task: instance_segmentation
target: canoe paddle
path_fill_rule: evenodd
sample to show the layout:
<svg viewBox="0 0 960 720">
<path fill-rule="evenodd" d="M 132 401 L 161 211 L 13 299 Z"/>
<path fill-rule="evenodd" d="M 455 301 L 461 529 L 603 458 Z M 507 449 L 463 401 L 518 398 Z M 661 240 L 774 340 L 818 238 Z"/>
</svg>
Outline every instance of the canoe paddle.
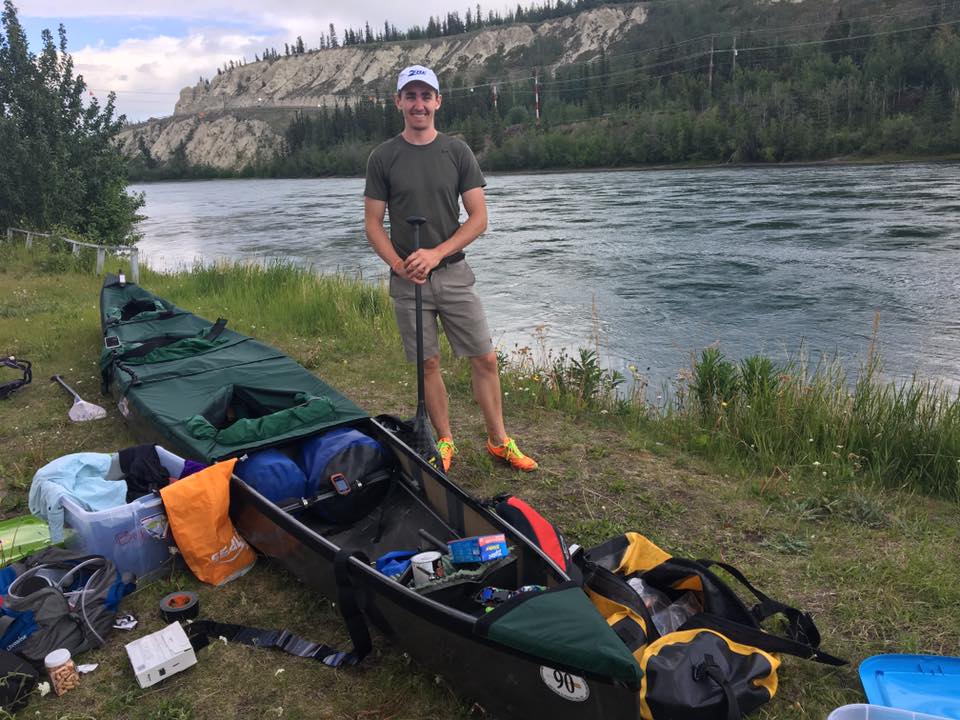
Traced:
<svg viewBox="0 0 960 720">
<path fill-rule="evenodd" d="M 50 380 L 57 382 L 71 394 L 74 398 L 74 403 L 68 412 L 68 416 L 71 421 L 77 422 L 81 422 L 105 418 L 108 414 L 104 408 L 89 402 L 85 401 L 64 381 L 60 375 L 53 375 Z"/>
<path fill-rule="evenodd" d="M 416 338 L 417 358 L 417 390 L 418 394 L 416 415 L 413 422 L 413 434 L 414 450 L 432 465 L 438 467 L 437 449 L 425 408 L 424 351 L 423 342 L 422 295 L 421 284 L 415 283 Z M 414 236 L 414 253 L 420 248 L 420 226 L 426 222 L 426 218 L 418 216 L 407 217 L 406 222 L 413 226 Z"/>
</svg>

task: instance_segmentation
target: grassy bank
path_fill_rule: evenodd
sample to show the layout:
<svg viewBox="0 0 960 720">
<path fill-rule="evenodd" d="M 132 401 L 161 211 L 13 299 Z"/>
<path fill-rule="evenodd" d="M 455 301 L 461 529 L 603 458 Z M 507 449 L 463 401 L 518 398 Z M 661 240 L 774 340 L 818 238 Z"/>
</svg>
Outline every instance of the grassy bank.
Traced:
<svg viewBox="0 0 960 720">
<path fill-rule="evenodd" d="M 740 567 L 768 594 L 814 613 L 828 651 L 852 660 L 853 666 L 834 670 L 786 657 L 778 695 L 757 717 L 823 719 L 836 705 L 863 700 L 855 665 L 869 655 L 885 652 L 956 654 L 960 643 L 960 542 L 956 497 L 957 405 L 934 388 L 850 390 L 836 369 L 729 364 L 719 354 L 702 357 L 671 395 L 650 405 L 643 393 L 609 393 L 627 387 L 589 352 L 557 356 L 536 348 L 511 353 L 504 379 L 507 426 L 542 463 L 540 472 L 522 477 L 492 462 L 483 450 L 482 420 L 471 399 L 467 367 L 446 359 L 454 430 L 460 450 L 451 477 L 478 496 L 514 491 L 536 506 L 572 539 L 588 545 L 625 530 L 639 530 L 678 555 L 713 557 Z M 284 626 L 307 638 L 345 646 L 348 640 L 333 607 L 263 560 L 249 575 L 220 589 L 200 585 L 186 572 L 143 587 L 124 605 L 141 620 L 133 634 L 114 633 L 105 647 L 82 657 L 101 666 L 75 692 L 33 700 L 22 716 L 49 718 L 353 718 L 360 719 L 469 717 L 469 707 L 455 698 L 440 678 L 424 676 L 396 649 L 378 638 L 375 653 L 358 670 L 334 671 L 289 656 L 218 643 L 200 653 L 198 666 L 144 692 L 136 686 L 122 643 L 163 626 L 155 610 L 158 599 L 174 588 L 198 589 L 205 617 L 265 627 Z M 100 344 L 97 304 L 99 280 L 88 271 L 88 259 L 0 245 L 0 351 L 33 361 L 35 382 L 0 405 L 0 478 L 4 516 L 26 513 L 26 496 L 34 470 L 55 457 L 80 450 L 108 452 L 135 443 L 112 404 L 99 397 L 96 365 Z M 228 317 L 230 326 L 280 347 L 370 411 L 413 415 L 416 372 L 404 362 L 384 288 L 282 268 L 231 267 L 164 275 L 143 272 L 143 286 L 204 317 Z M 65 418 L 70 399 L 46 379 L 59 372 L 85 397 L 108 407 L 107 420 L 74 425 Z"/>
</svg>

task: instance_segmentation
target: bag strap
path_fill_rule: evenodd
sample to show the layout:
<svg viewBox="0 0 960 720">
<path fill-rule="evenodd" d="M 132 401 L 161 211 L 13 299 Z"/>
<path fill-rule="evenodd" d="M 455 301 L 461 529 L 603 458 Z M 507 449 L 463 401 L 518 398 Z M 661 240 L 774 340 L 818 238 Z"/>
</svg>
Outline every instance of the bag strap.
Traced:
<svg viewBox="0 0 960 720">
<path fill-rule="evenodd" d="M 361 598 L 349 578 L 349 562 L 352 557 L 356 557 L 369 566 L 369 559 L 364 553 L 357 551 L 350 552 L 341 548 L 334 557 L 334 573 L 338 591 L 338 598 L 340 609 L 353 645 L 353 653 L 357 658 L 357 662 L 363 659 L 372 649 L 372 643 L 366 621 L 361 609 Z"/>
<path fill-rule="evenodd" d="M 810 614 L 771 598 L 757 588 L 736 568 L 724 562 L 705 560 L 698 560 L 706 567 L 715 566 L 723 569 L 750 591 L 760 602 L 750 608 L 750 613 L 759 623 L 777 614 L 781 614 L 787 619 L 788 625 L 786 633 L 788 639 L 804 647 L 810 648 L 813 652 L 811 659 L 833 665 L 844 665 L 848 663 L 819 650 L 821 636 Z"/>
<path fill-rule="evenodd" d="M 833 666 L 847 665 L 848 661 L 835 657 L 811 645 L 793 639 L 768 632 L 760 628 L 753 628 L 710 613 L 700 613 L 683 625 L 680 629 L 704 628 L 716 631 L 736 642 L 756 647 L 769 653 L 783 653 Z"/>
<path fill-rule="evenodd" d="M 361 659 L 352 653 L 338 651 L 330 646 L 309 641 L 286 630 L 268 630 L 242 625 L 222 623 L 211 620 L 201 620 L 190 623 L 185 629 L 195 651 L 207 646 L 212 640 L 222 637 L 228 641 L 237 642 L 248 646 L 280 650 L 294 656 L 317 660 L 330 667 L 352 666 L 358 664 Z"/>
<path fill-rule="evenodd" d="M 179 341 L 195 337 L 195 335 L 165 335 L 145 340 L 136 348 L 119 354 L 117 359 L 128 359 L 142 357 L 148 354 L 158 348 L 167 346 Z M 220 336 L 226 327 L 227 320 L 223 318 L 218 318 L 216 322 L 207 333 L 202 336 L 202 339 L 211 342 Z"/>
<path fill-rule="evenodd" d="M 695 681 L 712 680 L 721 688 L 726 702 L 726 720 L 740 720 L 742 715 L 736 695 L 728 679 L 720 666 L 711 654 L 705 654 L 703 662 L 693 667 L 693 676 Z"/>
</svg>

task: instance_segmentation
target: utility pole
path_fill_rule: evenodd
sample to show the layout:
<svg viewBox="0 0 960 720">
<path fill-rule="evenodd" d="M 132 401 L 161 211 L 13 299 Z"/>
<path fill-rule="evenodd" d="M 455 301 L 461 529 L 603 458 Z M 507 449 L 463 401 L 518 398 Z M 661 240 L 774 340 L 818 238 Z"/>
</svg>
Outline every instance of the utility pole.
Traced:
<svg viewBox="0 0 960 720">
<path fill-rule="evenodd" d="M 708 82 L 709 94 L 712 99 L 713 74 L 714 66 L 714 36 L 711 36 L 710 60 L 709 61 L 709 75 Z"/>
<path fill-rule="evenodd" d="M 540 97 L 539 74 L 539 70 L 535 68 L 534 82 L 535 104 L 535 116 L 537 125 L 539 125 L 541 116 L 540 109 Z"/>
</svg>

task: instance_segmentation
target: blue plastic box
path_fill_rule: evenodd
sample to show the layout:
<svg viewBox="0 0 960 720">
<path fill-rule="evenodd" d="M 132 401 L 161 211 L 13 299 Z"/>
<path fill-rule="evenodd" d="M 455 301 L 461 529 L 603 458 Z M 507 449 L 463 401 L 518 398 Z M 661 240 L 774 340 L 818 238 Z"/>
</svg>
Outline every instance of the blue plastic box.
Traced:
<svg viewBox="0 0 960 720">
<path fill-rule="evenodd" d="M 92 554 L 102 555 L 113 561 L 121 573 L 131 572 L 140 580 L 156 578 L 167 570 L 175 558 L 170 549 L 174 542 L 162 501 L 158 492 L 139 498 L 128 504 L 96 512 L 87 511 L 67 497 L 62 498 L 64 517 L 66 547 Z"/>
<path fill-rule="evenodd" d="M 477 536 L 454 541 L 448 543 L 452 561 L 456 563 L 478 563 L 498 559 L 509 554 L 504 534 L 496 534 L 485 536 Z"/>
</svg>

